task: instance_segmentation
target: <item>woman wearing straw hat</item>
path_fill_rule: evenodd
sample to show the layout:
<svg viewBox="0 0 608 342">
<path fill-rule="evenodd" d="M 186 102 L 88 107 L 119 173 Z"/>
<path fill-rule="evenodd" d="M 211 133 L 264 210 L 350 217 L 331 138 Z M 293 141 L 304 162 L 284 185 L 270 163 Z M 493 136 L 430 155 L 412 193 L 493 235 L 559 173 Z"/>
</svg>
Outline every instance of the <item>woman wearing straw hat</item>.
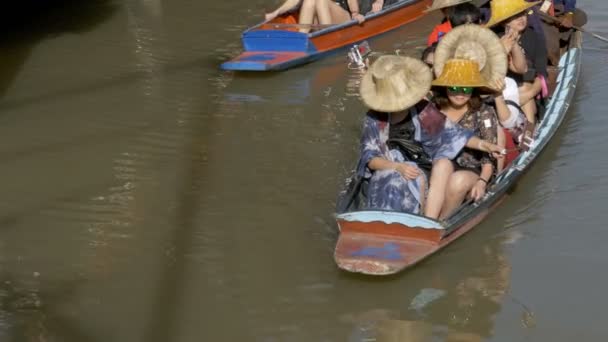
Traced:
<svg viewBox="0 0 608 342">
<path fill-rule="evenodd" d="M 432 72 L 422 61 L 413 58 L 387 55 L 381 57 L 373 63 L 362 79 L 360 91 L 363 102 L 371 109 L 366 116 L 361 141 L 361 155 L 357 169 L 357 175 L 369 180 L 368 193 L 365 208 L 417 213 L 423 205 L 427 172 L 437 161 L 455 157 L 465 145 L 484 149 L 486 151 L 501 151 L 500 147 L 473 136 L 473 132 L 448 121 L 427 102 L 423 100 L 431 88 Z"/>
<path fill-rule="evenodd" d="M 547 96 L 546 80 L 548 75 L 547 70 L 547 49 L 544 41 L 528 26 L 528 13 L 532 7 L 540 2 L 527 2 L 524 0 L 492 0 L 490 3 L 492 16 L 486 26 L 489 27 L 500 25 L 497 30 L 499 35 L 506 36 L 515 34 L 519 37 L 518 44 L 522 47 L 526 57 L 528 67 L 526 72 L 522 75 L 511 71 L 508 76 L 514 79 L 519 86 L 519 101 L 528 121 L 526 135 L 527 141 L 531 138 L 536 120 L 537 108 L 535 98 L 538 95 Z"/>
<path fill-rule="evenodd" d="M 467 194 L 475 201 L 480 200 L 485 194 L 487 185 L 494 174 L 496 158 L 501 158 L 502 147 L 496 148 L 498 125 L 495 112 L 493 108 L 483 103 L 479 95 L 481 87 L 487 89 L 491 86 L 480 73 L 479 63 L 471 59 L 449 59 L 443 66 L 441 74 L 432 84 L 436 90 L 434 101 L 437 107 L 447 118 L 451 122 L 470 130 L 481 139 L 475 149 L 465 148 L 449 161 L 442 160 L 434 164 L 430 182 L 431 185 L 424 215 L 434 218 L 446 218 L 460 205 Z"/>
</svg>

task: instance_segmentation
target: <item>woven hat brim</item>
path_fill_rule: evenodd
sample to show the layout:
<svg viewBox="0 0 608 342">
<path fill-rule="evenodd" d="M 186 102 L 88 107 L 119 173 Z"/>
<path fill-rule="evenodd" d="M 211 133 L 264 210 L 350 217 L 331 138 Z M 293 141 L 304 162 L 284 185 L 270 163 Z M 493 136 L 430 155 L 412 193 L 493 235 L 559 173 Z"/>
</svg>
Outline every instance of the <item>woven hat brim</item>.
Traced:
<svg viewBox="0 0 608 342">
<path fill-rule="evenodd" d="M 506 75 L 508 67 L 508 59 L 504 48 L 497 35 L 489 29 L 473 24 L 467 24 L 455 28 L 445 35 L 437 46 L 434 56 L 434 67 L 435 75 L 439 77 L 447 60 L 454 58 L 454 54 L 456 50 L 461 42 L 470 41 L 478 42 L 485 48 L 486 58 L 486 62 L 484 67 L 481 71 L 481 75 L 487 80 L 503 79 Z"/>
<path fill-rule="evenodd" d="M 434 4 L 423 11 L 423 12 L 427 13 L 433 11 L 449 7 L 456 6 L 456 5 L 468 2 L 470 2 L 473 0 L 458 0 L 449 4 L 436 6 Z"/>
<path fill-rule="evenodd" d="M 490 88 L 488 83 L 483 79 L 472 81 L 453 80 L 438 78 L 432 82 L 432 86 L 456 87 L 463 87 L 484 88 Z"/>
<path fill-rule="evenodd" d="M 498 17 L 493 15 L 492 15 L 490 19 L 484 26 L 489 28 L 498 24 L 517 14 L 527 10 L 538 4 L 542 2 L 543 1 L 537 1 L 535 2 L 526 2 L 525 5 L 514 9 L 512 12 L 507 15 L 503 15 Z"/>
<path fill-rule="evenodd" d="M 372 71 L 366 72 L 361 81 L 360 88 L 360 95 L 363 102 L 369 108 L 381 112 L 398 112 L 411 107 L 423 99 L 426 94 L 430 91 L 432 79 L 432 72 L 428 66 L 421 61 L 410 57 L 400 57 L 404 59 L 404 67 L 416 75 L 416 87 L 412 88 L 406 95 L 398 97 L 390 96 L 383 94 L 378 94 L 373 80 Z"/>
</svg>

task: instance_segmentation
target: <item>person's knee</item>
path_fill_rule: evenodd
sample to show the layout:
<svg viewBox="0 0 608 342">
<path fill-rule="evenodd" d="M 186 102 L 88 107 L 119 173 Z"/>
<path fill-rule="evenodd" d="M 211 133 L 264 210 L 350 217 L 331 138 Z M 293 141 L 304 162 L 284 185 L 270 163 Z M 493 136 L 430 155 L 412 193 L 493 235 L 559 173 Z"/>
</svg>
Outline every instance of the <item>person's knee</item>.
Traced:
<svg viewBox="0 0 608 342">
<path fill-rule="evenodd" d="M 461 173 L 454 173 L 450 178 L 447 189 L 448 189 L 448 194 L 453 195 L 458 195 L 463 194 L 467 192 L 469 187 L 468 177 Z"/>
</svg>

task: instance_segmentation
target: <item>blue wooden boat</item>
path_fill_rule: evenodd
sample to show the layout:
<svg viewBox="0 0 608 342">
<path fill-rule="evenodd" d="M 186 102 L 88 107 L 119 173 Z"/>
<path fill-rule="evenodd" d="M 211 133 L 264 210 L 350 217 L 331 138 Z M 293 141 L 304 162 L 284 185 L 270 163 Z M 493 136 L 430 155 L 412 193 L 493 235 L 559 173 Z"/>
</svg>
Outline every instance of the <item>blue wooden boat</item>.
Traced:
<svg viewBox="0 0 608 342">
<path fill-rule="evenodd" d="M 371 13 L 365 16 L 366 20 L 361 25 L 354 20 L 338 25 L 334 25 L 309 33 L 301 33 L 297 29 L 298 12 L 285 14 L 271 21 L 258 24 L 246 30 L 242 35 L 243 53 L 231 60 L 221 64 L 221 68 L 225 70 L 236 70 L 259 71 L 281 70 L 311 62 L 339 49 L 378 35 L 397 28 L 424 15 L 424 11 L 432 0 L 401 0 L 376 13 Z"/>
</svg>

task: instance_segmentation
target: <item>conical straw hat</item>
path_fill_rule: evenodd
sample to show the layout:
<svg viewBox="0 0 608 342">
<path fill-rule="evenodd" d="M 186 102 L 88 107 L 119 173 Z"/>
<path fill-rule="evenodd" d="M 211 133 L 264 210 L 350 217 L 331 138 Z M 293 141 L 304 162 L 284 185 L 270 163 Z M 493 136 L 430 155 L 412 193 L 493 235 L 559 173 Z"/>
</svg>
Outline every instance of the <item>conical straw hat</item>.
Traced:
<svg viewBox="0 0 608 342">
<path fill-rule="evenodd" d="M 472 60 L 462 59 L 452 59 L 447 61 L 440 76 L 432 82 L 432 86 L 444 86 L 451 87 L 449 86 L 468 87 L 489 87 L 488 82 L 483 77 L 479 71 L 479 67 L 478 63 Z"/>
<path fill-rule="evenodd" d="M 425 10 L 425 12 L 429 12 L 440 9 L 454 6 L 463 3 L 470 2 L 473 0 L 433 0 L 433 1 L 432 5 Z"/>
<path fill-rule="evenodd" d="M 432 78 L 432 73 L 429 67 L 423 62 L 417 59 L 393 55 L 386 55 L 378 58 L 371 66 L 362 79 L 360 89 L 360 94 L 364 103 L 371 109 L 382 112 L 397 112 L 408 108 L 419 102 L 430 90 Z"/>
<path fill-rule="evenodd" d="M 484 25 L 487 27 L 491 27 L 511 17 L 529 9 L 530 8 L 540 3 L 541 1 L 532 2 L 528 2 L 524 0 L 493 0 L 490 2 L 491 10 L 491 17 L 489 21 Z"/>
<path fill-rule="evenodd" d="M 508 66 L 508 59 L 504 48 L 497 35 L 489 29 L 473 24 L 467 24 L 455 28 L 445 35 L 439 43 L 435 51 L 433 69 L 434 67 L 435 76 L 439 77 L 442 73 L 444 65 L 448 59 L 467 59 L 476 61 L 480 69 L 481 74 L 486 80 L 491 81 L 505 78 Z"/>
</svg>

